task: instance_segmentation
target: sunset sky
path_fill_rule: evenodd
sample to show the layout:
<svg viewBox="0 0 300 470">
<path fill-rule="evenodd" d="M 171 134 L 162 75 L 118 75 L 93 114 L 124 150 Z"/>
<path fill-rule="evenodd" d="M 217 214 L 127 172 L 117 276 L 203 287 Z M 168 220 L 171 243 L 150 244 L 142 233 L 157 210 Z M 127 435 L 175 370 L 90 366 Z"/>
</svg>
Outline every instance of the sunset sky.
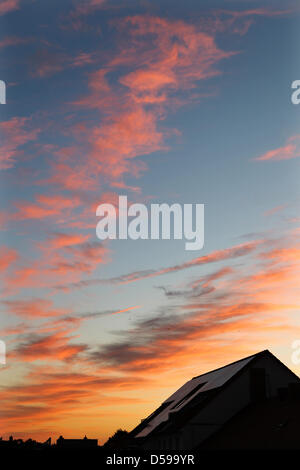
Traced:
<svg viewBox="0 0 300 470">
<path fill-rule="evenodd" d="M 299 375 L 300 367 L 291 362 L 292 342 L 300 338 L 300 238 L 300 107 L 291 103 L 291 83 L 300 78 L 299 33 L 300 10 L 298 1 L 266 0 L 0 0 L 0 77 L 7 85 L 7 105 L 0 105 L 0 217 L 1 321 L 0 339 L 7 343 L 7 365 L 1 365 L 0 412 L 0 435 L 39 439 L 89 436 L 103 442 L 119 427 L 130 430 L 188 378 L 267 348 Z M 103 202 L 117 204 L 119 195 L 127 195 L 129 203 L 205 203 L 205 245 L 201 251 L 185 251 L 185 240 L 117 240 L 101 242 L 96 236 L 96 207 Z"/>
</svg>

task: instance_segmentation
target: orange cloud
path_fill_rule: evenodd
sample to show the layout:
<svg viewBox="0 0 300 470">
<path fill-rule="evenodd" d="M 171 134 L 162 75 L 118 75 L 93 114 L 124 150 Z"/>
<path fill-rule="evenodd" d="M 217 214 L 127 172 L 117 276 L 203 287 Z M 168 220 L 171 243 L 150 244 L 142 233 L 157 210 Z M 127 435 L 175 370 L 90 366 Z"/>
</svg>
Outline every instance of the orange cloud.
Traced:
<svg viewBox="0 0 300 470">
<path fill-rule="evenodd" d="M 68 341 L 73 338 L 68 336 L 68 332 L 64 331 L 58 332 L 46 335 L 36 335 L 38 334 L 29 335 L 29 338 L 22 343 L 8 356 L 13 359 L 18 358 L 23 361 L 52 360 L 67 361 L 76 358 L 78 354 L 87 349 L 87 346 L 82 344 L 72 344 Z"/>
<path fill-rule="evenodd" d="M 229 255 L 245 253 L 253 254 L 245 270 L 225 266 L 188 284 L 189 289 L 182 291 L 182 302 L 164 307 L 164 311 L 150 317 L 136 319 L 128 332 L 118 333 L 116 341 L 94 348 L 74 342 L 76 338 L 70 334 L 81 324 L 82 319 L 92 320 L 93 314 L 79 316 L 64 316 L 42 326 L 40 331 L 24 337 L 23 342 L 12 352 L 12 359 L 17 360 L 23 358 L 28 361 L 47 360 L 47 369 L 35 366 L 26 378 L 26 384 L 7 387 L 0 394 L 7 413 L 3 418 L 17 431 L 25 431 L 23 418 L 33 418 L 30 434 L 41 423 L 51 426 L 52 422 L 61 420 L 62 409 L 67 421 L 72 419 L 75 407 L 78 427 L 78 413 L 97 412 L 94 404 L 99 402 L 99 391 L 106 389 L 108 396 L 105 406 L 113 405 L 111 400 L 117 390 L 121 398 L 118 407 L 118 417 L 126 408 L 129 414 L 128 427 L 133 426 L 139 418 L 133 402 L 127 401 L 130 390 L 143 389 L 143 397 L 158 397 L 158 401 L 168 395 L 168 391 L 191 375 L 203 372 L 211 368 L 275 343 L 279 345 L 295 331 L 289 314 L 300 309 L 299 292 L 293 292 L 293 282 L 297 284 L 300 269 L 296 237 L 288 241 L 288 247 L 280 240 L 250 245 L 244 244 L 208 255 L 208 259 L 231 260 Z M 166 379 L 166 389 L 156 382 L 158 361 Z M 57 367 L 49 365 L 51 359 L 68 365 L 68 372 L 61 373 Z M 84 366 L 86 374 L 75 372 L 74 364 Z M 111 413 L 110 418 L 117 428 L 119 419 Z M 269 282 L 275 267 L 279 277 Z M 107 424 L 105 438 L 112 428 Z M 67 429 L 62 422 L 59 429 Z M 115 313 L 129 310 L 121 309 Z M 214 289 L 205 289 L 207 285 Z M 139 412 L 145 414 L 144 408 Z M 64 397 L 69 401 L 66 405 Z M 280 277 L 280 272 L 286 274 Z"/>
<path fill-rule="evenodd" d="M 254 350 L 274 341 L 278 344 L 294 333 L 293 314 L 299 310 L 300 304 L 298 283 L 300 267 L 296 237 L 288 240 L 266 241 L 260 245 L 260 251 L 247 262 L 247 269 L 233 269 L 227 266 L 188 284 L 189 289 L 184 289 L 176 293 L 176 304 L 151 318 L 137 321 L 133 327 L 114 343 L 99 347 L 98 351 L 91 352 L 90 357 L 93 362 L 101 364 L 106 363 L 123 371 L 133 371 L 143 373 L 154 373 L 158 361 L 162 371 L 189 363 L 193 357 L 199 357 L 214 344 L 214 350 L 224 350 L 224 344 L 236 344 L 240 348 L 243 335 L 247 335 L 247 348 Z M 169 300 L 175 297 L 166 289 L 164 291 Z M 177 299 L 181 296 L 183 303 L 179 304 Z M 284 242 L 288 243 L 288 247 L 284 247 Z"/>
<path fill-rule="evenodd" d="M 125 406 L 143 403 L 144 399 L 138 395 L 131 397 L 127 395 L 136 385 L 136 378 L 129 375 L 125 376 L 105 377 L 99 373 L 79 372 L 69 372 L 63 369 L 42 366 L 34 369 L 29 375 L 29 382 L 26 386 L 12 385 L 6 390 L 0 392 L 1 401 L 5 410 L 1 416 L 6 429 L 13 430 L 15 437 L 35 436 L 39 439 L 47 439 L 52 432 L 58 433 L 54 428 L 59 427 L 59 432 L 68 437 L 79 435 L 78 422 L 82 419 L 90 423 L 95 419 L 95 425 L 104 419 L 107 413 L 107 406 Z M 70 419 L 76 413 L 77 417 L 77 424 L 71 426 Z M 141 389 L 147 383 L 147 379 L 141 377 L 139 381 Z M 113 395 L 107 395 L 112 387 L 120 392 Z M 97 411 L 92 404 L 96 402 L 100 404 Z M 116 424 L 111 422 L 110 426 L 112 430 Z M 96 438 L 100 437 L 97 431 Z M 89 436 L 94 432 L 88 432 Z"/>
<path fill-rule="evenodd" d="M 28 318 L 46 318 L 56 316 L 65 315 L 69 313 L 67 309 L 62 309 L 54 308 L 52 300 L 40 299 L 32 299 L 28 300 L 5 300 L 1 302 L 6 306 L 9 313 L 23 317 Z"/>
<path fill-rule="evenodd" d="M 70 281 L 77 282 L 81 279 L 84 274 L 93 272 L 100 264 L 107 262 L 108 250 L 106 246 L 98 241 L 94 242 L 83 242 L 76 244 L 74 243 L 87 237 L 67 237 L 57 238 L 49 242 L 45 241 L 44 244 L 39 243 L 39 245 L 42 255 L 36 262 L 32 263 L 28 266 L 25 264 L 26 260 L 23 260 L 21 265 L 15 267 L 10 274 L 5 276 L 4 291 L 6 296 L 14 294 L 21 289 L 28 289 L 51 288 L 58 283 L 61 284 L 67 275 Z"/>
</svg>

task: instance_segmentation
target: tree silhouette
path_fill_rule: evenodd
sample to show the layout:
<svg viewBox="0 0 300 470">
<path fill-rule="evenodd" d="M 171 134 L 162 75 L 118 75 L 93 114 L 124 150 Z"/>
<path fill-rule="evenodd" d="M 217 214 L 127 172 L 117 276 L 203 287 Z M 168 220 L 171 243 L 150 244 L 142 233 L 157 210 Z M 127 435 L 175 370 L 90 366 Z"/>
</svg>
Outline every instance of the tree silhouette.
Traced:
<svg viewBox="0 0 300 470">
<path fill-rule="evenodd" d="M 108 448 L 120 449 L 128 447 L 130 445 L 131 439 L 129 436 L 129 433 L 125 430 L 119 429 L 104 443 L 103 447 Z"/>
</svg>

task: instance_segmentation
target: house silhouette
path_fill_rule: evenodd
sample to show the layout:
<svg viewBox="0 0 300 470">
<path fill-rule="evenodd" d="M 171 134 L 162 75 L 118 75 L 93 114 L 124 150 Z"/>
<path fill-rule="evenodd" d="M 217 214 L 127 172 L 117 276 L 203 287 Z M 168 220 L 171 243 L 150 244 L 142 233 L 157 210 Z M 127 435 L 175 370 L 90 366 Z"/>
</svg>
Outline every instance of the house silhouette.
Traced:
<svg viewBox="0 0 300 470">
<path fill-rule="evenodd" d="M 56 444 L 57 448 L 64 449 L 75 449 L 73 448 L 81 449 L 85 449 L 96 448 L 98 445 L 98 440 L 96 439 L 88 439 L 86 436 L 82 439 L 66 439 L 62 436 L 61 436 L 57 439 Z"/>
<path fill-rule="evenodd" d="M 300 424 L 300 379 L 269 351 L 265 350 L 220 368 L 193 378 L 187 382 L 168 398 L 151 414 L 138 425 L 130 434 L 135 444 L 147 450 L 184 450 L 191 449 L 264 448 L 293 447 L 300 448 L 297 429 Z"/>
</svg>

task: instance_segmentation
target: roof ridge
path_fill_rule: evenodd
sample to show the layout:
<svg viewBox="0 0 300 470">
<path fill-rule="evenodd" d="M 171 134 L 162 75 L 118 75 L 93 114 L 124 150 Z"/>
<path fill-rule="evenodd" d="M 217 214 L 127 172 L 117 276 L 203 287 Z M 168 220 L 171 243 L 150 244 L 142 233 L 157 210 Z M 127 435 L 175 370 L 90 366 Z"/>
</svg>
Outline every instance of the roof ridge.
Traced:
<svg viewBox="0 0 300 470">
<path fill-rule="evenodd" d="M 193 377 L 189 380 L 193 380 L 201 377 L 201 376 L 209 374 L 225 368 L 233 365 L 251 358 L 253 358 L 264 353 L 269 353 L 271 354 L 269 350 L 267 349 L 265 350 L 263 350 L 256 353 L 240 359 L 233 362 L 220 367 L 203 373 L 197 376 Z"/>
</svg>

